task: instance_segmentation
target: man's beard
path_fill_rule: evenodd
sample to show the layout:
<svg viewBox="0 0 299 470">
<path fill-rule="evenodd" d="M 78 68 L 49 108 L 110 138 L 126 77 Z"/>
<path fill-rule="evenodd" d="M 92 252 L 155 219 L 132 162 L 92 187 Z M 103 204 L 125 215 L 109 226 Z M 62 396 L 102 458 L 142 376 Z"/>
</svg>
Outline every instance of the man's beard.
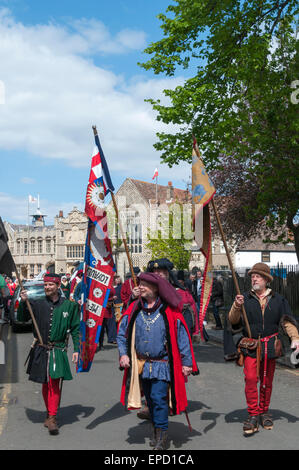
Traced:
<svg viewBox="0 0 299 470">
<path fill-rule="evenodd" d="M 259 284 L 254 284 L 252 287 L 252 288 L 255 292 L 256 290 L 257 292 L 262 290 L 262 286 Z"/>
</svg>

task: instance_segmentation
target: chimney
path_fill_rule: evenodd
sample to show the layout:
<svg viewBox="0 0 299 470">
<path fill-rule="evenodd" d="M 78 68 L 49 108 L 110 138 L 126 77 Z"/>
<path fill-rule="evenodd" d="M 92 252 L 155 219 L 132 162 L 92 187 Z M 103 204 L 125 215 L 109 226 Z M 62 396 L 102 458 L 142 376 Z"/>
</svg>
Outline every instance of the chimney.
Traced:
<svg viewBox="0 0 299 470">
<path fill-rule="evenodd" d="M 63 212 L 61 209 L 59 212 L 59 218 L 63 218 Z"/>
<path fill-rule="evenodd" d="M 171 181 L 168 182 L 167 193 L 167 200 L 169 201 L 173 200 L 173 197 L 174 189 Z"/>
</svg>

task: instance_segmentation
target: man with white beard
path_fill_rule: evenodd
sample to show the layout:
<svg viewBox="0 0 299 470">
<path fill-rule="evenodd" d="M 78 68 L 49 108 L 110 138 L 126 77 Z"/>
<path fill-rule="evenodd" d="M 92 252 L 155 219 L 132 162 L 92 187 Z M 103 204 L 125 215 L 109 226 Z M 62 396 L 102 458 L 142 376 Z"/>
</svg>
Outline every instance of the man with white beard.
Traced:
<svg viewBox="0 0 299 470">
<path fill-rule="evenodd" d="M 269 266 L 263 263 L 256 263 L 249 272 L 251 279 L 251 290 L 243 295 L 237 295 L 228 316 L 232 329 L 238 331 L 235 337 L 238 350 L 244 366 L 245 386 L 245 393 L 249 415 L 243 426 L 244 435 L 249 435 L 257 432 L 260 424 L 266 429 L 273 429 L 273 422 L 268 412 L 270 403 L 275 366 L 275 359 L 283 354 L 282 349 L 282 343 L 280 339 L 283 335 L 287 335 L 291 343 L 291 348 L 299 352 L 299 337 L 298 326 L 291 312 L 290 306 L 285 298 L 271 289 L 270 284 L 273 279 L 271 275 Z M 243 304 L 251 331 L 251 339 L 242 318 L 241 312 Z M 258 391 L 258 383 L 260 379 L 260 397 Z M 242 333 L 239 333 L 241 327 Z"/>
</svg>

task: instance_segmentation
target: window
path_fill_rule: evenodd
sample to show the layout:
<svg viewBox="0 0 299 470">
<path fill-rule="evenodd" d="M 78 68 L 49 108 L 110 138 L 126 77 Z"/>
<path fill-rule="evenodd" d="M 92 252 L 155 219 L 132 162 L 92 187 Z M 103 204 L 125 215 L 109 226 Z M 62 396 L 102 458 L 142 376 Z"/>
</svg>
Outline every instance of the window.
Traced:
<svg viewBox="0 0 299 470">
<path fill-rule="evenodd" d="M 41 264 L 37 264 L 37 273 L 39 274 L 40 273 L 42 269 L 42 265 Z"/>
<path fill-rule="evenodd" d="M 67 246 L 67 258 L 83 258 L 84 256 L 84 246 L 80 245 L 70 245 L 72 246 Z"/>
<path fill-rule="evenodd" d="M 142 253 L 142 224 L 140 223 L 140 219 L 137 213 L 128 212 L 127 227 L 127 240 L 132 253 Z"/>
<path fill-rule="evenodd" d="M 38 252 L 40 255 L 43 251 L 43 241 L 44 240 L 40 239 L 37 241 L 38 245 Z"/>
<path fill-rule="evenodd" d="M 28 254 L 28 240 L 24 240 L 24 254 Z"/>
<path fill-rule="evenodd" d="M 31 240 L 30 245 L 30 250 L 31 254 L 35 254 L 35 240 Z"/>
<path fill-rule="evenodd" d="M 270 262 L 270 252 L 268 251 L 263 251 L 261 254 L 261 261 L 264 262 Z"/>
<path fill-rule="evenodd" d="M 220 241 L 220 253 L 226 253 L 223 241 Z"/>
<path fill-rule="evenodd" d="M 17 240 L 17 254 L 20 254 L 21 248 L 21 244 L 20 240 Z"/>
<path fill-rule="evenodd" d="M 46 253 L 51 253 L 51 239 L 46 239 Z"/>
<path fill-rule="evenodd" d="M 60 234 L 61 238 L 65 237 L 64 236 L 64 231 L 61 231 Z"/>
<path fill-rule="evenodd" d="M 30 275 L 34 275 L 34 264 L 30 264 Z"/>
</svg>

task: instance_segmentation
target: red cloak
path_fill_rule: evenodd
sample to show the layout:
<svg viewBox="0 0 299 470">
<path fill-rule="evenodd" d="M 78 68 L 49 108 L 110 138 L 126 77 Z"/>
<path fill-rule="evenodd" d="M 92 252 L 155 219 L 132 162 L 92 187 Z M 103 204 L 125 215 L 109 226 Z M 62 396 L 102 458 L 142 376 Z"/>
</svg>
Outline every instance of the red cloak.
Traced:
<svg viewBox="0 0 299 470">
<path fill-rule="evenodd" d="M 182 363 L 177 339 L 178 335 L 177 328 L 177 319 L 181 322 L 185 328 L 188 335 L 192 359 L 192 375 L 198 375 L 199 371 L 195 360 L 192 342 L 188 329 L 182 314 L 177 310 L 163 304 L 160 311 L 165 323 L 168 355 L 169 359 L 171 381 L 170 385 L 171 389 L 171 393 L 172 411 L 174 415 L 179 414 L 185 410 L 188 404 L 185 384 L 187 381 L 182 372 Z M 128 315 L 128 327 L 127 332 L 128 349 L 128 354 L 131 362 L 131 341 L 133 325 L 141 308 L 139 301 L 137 300 L 130 305 L 124 315 Z M 121 403 L 125 406 L 126 383 L 127 383 L 129 369 L 125 368 L 121 394 Z"/>
</svg>

